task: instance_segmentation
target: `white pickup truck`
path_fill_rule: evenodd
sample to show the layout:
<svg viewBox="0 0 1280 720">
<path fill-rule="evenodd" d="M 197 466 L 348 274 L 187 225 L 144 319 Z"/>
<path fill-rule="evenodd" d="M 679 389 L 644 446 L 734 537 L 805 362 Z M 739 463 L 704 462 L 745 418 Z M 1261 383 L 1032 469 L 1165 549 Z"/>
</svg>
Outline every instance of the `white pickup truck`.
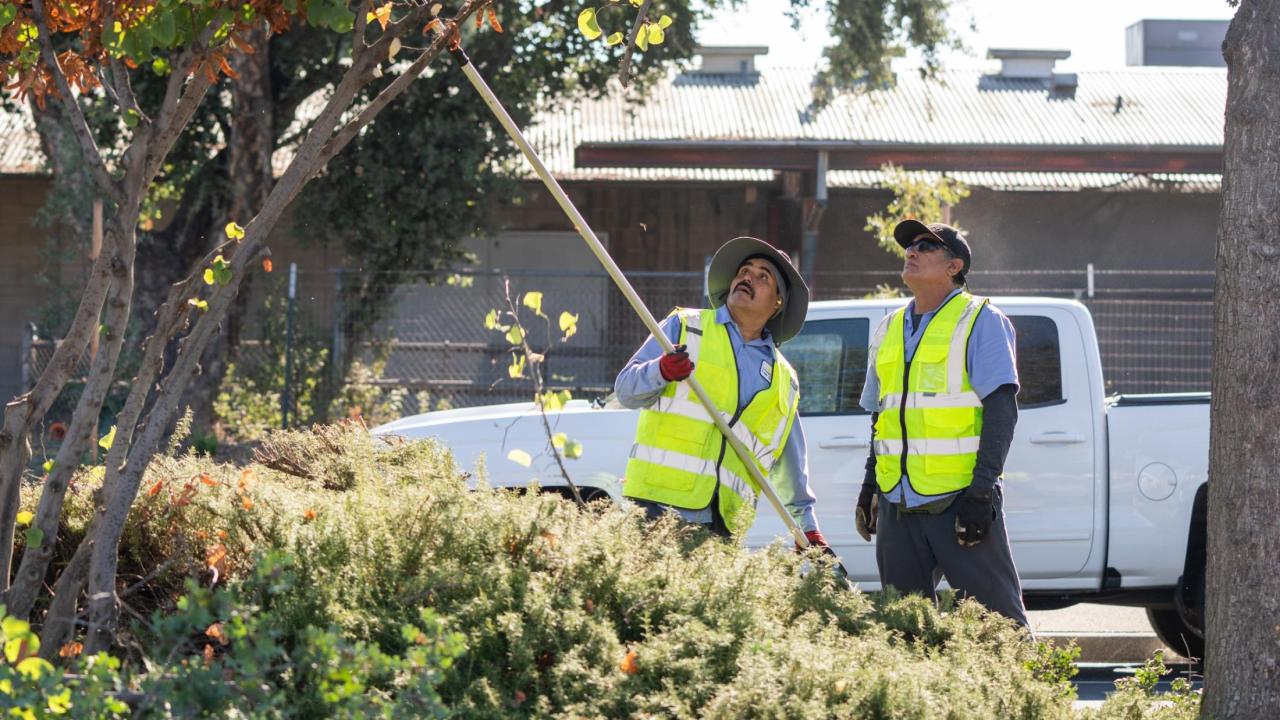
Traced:
<svg viewBox="0 0 1280 720">
<path fill-rule="evenodd" d="M 1008 531 L 1029 609 L 1048 609 L 1085 601 L 1145 607 L 1158 637 L 1177 650 L 1203 657 L 1202 633 L 1209 414 L 1209 394 L 1106 396 L 1093 320 L 1085 306 L 1075 301 L 1029 297 L 992 298 L 1016 326 L 1020 414 L 1004 477 Z M 812 302 L 803 332 L 785 345 L 785 354 L 796 368 L 801 382 L 800 410 L 809 447 L 809 468 L 821 528 L 855 582 L 868 591 L 879 587 L 873 547 L 854 532 L 854 511 L 870 440 L 869 415 L 857 404 L 866 373 L 869 336 L 883 316 L 901 305 L 901 299 Z M 465 466 L 484 454 L 490 485 L 523 487 L 536 478 L 544 490 L 564 492 L 564 481 L 547 453 L 548 441 L 534 404 L 522 403 L 435 412 L 404 418 L 373 431 L 412 438 L 439 437 Z M 552 418 L 555 429 L 582 444 L 582 457 L 567 462 L 571 475 L 591 498 L 606 494 L 621 503 L 621 481 L 639 413 L 635 411 L 574 400 Z M 785 533 L 781 522 L 764 502 L 746 541 L 751 546 L 764 546 Z M 536 457 L 532 469 L 507 459 L 510 450 L 521 449 Z"/>
</svg>

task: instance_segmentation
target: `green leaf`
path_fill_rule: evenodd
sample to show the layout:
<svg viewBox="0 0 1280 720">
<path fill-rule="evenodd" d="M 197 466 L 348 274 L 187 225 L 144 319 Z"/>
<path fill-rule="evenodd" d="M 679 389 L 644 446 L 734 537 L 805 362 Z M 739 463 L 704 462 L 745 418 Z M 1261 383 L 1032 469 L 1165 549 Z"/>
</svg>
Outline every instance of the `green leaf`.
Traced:
<svg viewBox="0 0 1280 720">
<path fill-rule="evenodd" d="M 526 363 L 526 358 L 523 356 L 516 356 L 513 352 L 512 356 L 513 360 L 507 369 L 509 377 L 513 379 L 523 377 Z"/>
<path fill-rule="evenodd" d="M 107 335 L 109 332 L 109 326 L 105 323 L 101 323 L 99 327 L 99 334 L 103 336 Z"/>
<path fill-rule="evenodd" d="M 132 108 L 128 108 L 124 114 L 123 119 L 126 126 L 132 128 L 137 126 L 140 118 L 138 111 Z"/>
<path fill-rule="evenodd" d="M 524 334 L 520 326 L 513 326 L 506 334 L 506 338 L 509 343 L 513 345 L 519 345 L 523 342 Z"/>
<path fill-rule="evenodd" d="M 542 403 L 544 410 L 551 412 L 559 411 L 563 408 L 570 398 L 569 392 L 564 390 L 556 392 L 545 392 L 542 396 Z"/>
<path fill-rule="evenodd" d="M 507 459 L 517 464 L 527 468 L 531 466 L 532 458 L 526 451 L 518 449 L 512 449 L 507 455 Z"/>
<path fill-rule="evenodd" d="M 648 49 L 648 31 L 649 24 L 647 23 L 642 25 L 636 37 L 635 42 L 636 47 L 643 51 Z"/>
<path fill-rule="evenodd" d="M 62 692 L 49 694 L 47 698 L 47 705 L 50 712 L 54 714 L 65 714 L 71 709 L 71 688 L 64 688 Z"/>
<path fill-rule="evenodd" d="M 25 526 L 30 524 L 34 517 L 34 514 L 30 511 L 21 511 L 16 514 L 16 524 L 20 527 Z"/>
<path fill-rule="evenodd" d="M 105 450 L 110 450 L 113 444 L 117 431 L 117 427 L 113 425 L 108 433 L 99 440 L 98 445 Z"/>
<path fill-rule="evenodd" d="M 157 75 L 163 76 L 168 75 L 171 71 L 171 64 L 164 58 L 156 58 L 152 63 L 152 70 Z"/>
<path fill-rule="evenodd" d="M 552 446 L 560 450 L 564 448 L 566 440 L 568 439 L 566 434 L 562 432 L 556 432 L 551 439 Z"/>
<path fill-rule="evenodd" d="M 38 680 L 44 675 L 54 671 L 53 665 L 44 659 L 37 657 L 28 657 L 18 664 L 16 669 L 21 674 L 33 680 Z M 32 640 L 37 640 L 33 636 Z"/>
<path fill-rule="evenodd" d="M 15 617 L 6 615 L 0 623 L 0 630 L 2 630 L 5 638 L 9 640 L 16 639 L 20 639 L 30 634 L 30 626 L 28 622 Z M 13 662 L 16 656 L 8 658 L 10 662 Z"/>
<path fill-rule="evenodd" d="M 532 291 L 526 293 L 523 298 L 522 303 L 525 307 L 532 309 L 537 315 L 545 317 L 542 312 L 542 306 L 543 292 Z"/>
<path fill-rule="evenodd" d="M 622 32 L 615 32 L 606 37 L 606 45 L 610 46 L 623 43 L 625 37 Z"/>
<path fill-rule="evenodd" d="M 594 40 L 601 36 L 602 32 L 598 24 L 595 9 L 587 8 L 579 14 L 577 22 L 579 31 L 585 36 L 587 40 Z"/>
<path fill-rule="evenodd" d="M 667 15 L 662 15 L 658 22 L 658 26 L 664 29 L 670 26 L 673 22 L 671 17 Z"/>
<path fill-rule="evenodd" d="M 0 29 L 4 28 L 16 18 L 17 12 L 16 6 L 11 4 L 0 5 Z"/>
<path fill-rule="evenodd" d="M 187 301 L 189 305 L 197 309 L 204 311 L 208 311 L 208 305 L 207 301 L 197 298 L 191 298 Z"/>
<path fill-rule="evenodd" d="M 576 441 L 566 439 L 563 450 L 564 456 L 569 459 L 576 459 L 581 457 L 582 453 L 582 445 Z"/>
<path fill-rule="evenodd" d="M 44 534 L 43 530 L 37 527 L 31 527 L 26 531 L 25 536 L 27 547 L 32 548 L 40 546 L 44 538 Z"/>
<path fill-rule="evenodd" d="M 215 281 L 214 271 L 210 268 L 206 268 L 203 273 L 203 279 L 206 285 L 213 285 Z"/>
<path fill-rule="evenodd" d="M 176 38 L 176 25 L 173 13 L 160 10 L 153 26 L 153 35 L 160 46 L 167 48 L 172 46 Z"/>
<path fill-rule="evenodd" d="M 649 44 L 654 45 L 662 44 L 665 38 L 665 34 L 662 28 L 657 24 L 649 24 L 647 33 Z"/>
<path fill-rule="evenodd" d="M 559 326 L 562 333 L 564 333 L 562 340 L 566 340 L 576 334 L 577 330 L 577 323 L 579 319 L 579 315 L 570 313 L 566 311 L 560 314 L 559 319 Z"/>
<path fill-rule="evenodd" d="M 42 465 L 43 470 L 46 474 L 50 473 L 55 466 L 55 460 L 50 459 L 45 461 Z"/>
<path fill-rule="evenodd" d="M 242 240 L 245 236 L 245 232 L 243 227 L 239 226 L 236 222 L 232 221 L 225 226 L 224 231 L 229 239 L 238 240 Z"/>
</svg>

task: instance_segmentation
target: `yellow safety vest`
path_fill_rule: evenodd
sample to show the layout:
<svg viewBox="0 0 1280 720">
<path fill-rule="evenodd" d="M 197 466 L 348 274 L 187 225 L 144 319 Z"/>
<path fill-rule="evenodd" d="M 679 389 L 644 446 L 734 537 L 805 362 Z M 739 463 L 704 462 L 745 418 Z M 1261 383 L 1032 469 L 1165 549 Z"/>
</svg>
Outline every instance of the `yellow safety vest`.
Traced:
<svg viewBox="0 0 1280 720">
<path fill-rule="evenodd" d="M 718 494 L 718 508 L 730 533 L 750 527 L 760 490 L 686 382 L 669 383 L 652 407 L 641 411 L 636 437 L 626 469 L 624 492 L 626 496 L 684 509 L 705 509 Z M 770 387 L 758 393 L 739 413 L 738 370 L 727 327 L 716 321 L 716 310 L 676 309 L 682 325 L 678 343 L 684 344 L 695 365 L 694 376 L 703 387 L 739 439 L 754 456 L 756 466 L 766 479 L 782 452 L 797 414 L 799 395 L 796 373 L 775 347 Z M 755 372 L 757 368 L 741 368 L 745 372 Z"/>
<path fill-rule="evenodd" d="M 936 313 L 927 326 L 909 366 L 905 359 L 904 322 L 906 307 L 897 310 L 880 325 L 871 345 L 879 387 L 879 416 L 875 426 L 876 474 L 878 487 L 887 494 L 906 477 L 917 494 L 933 497 L 961 490 L 972 482 L 983 418 L 982 402 L 971 386 L 966 364 L 968 339 L 978 314 L 988 299 L 961 292 L 950 298 Z"/>
</svg>

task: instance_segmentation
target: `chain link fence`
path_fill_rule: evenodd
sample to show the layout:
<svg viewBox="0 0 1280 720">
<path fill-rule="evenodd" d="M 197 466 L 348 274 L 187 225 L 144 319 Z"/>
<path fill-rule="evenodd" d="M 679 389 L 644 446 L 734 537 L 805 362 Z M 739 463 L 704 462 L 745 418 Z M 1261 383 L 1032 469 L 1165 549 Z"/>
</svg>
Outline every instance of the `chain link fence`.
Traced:
<svg viewBox="0 0 1280 720">
<path fill-rule="evenodd" d="M 297 272 L 291 301 L 288 272 L 277 273 L 249 290 L 231 358 L 240 376 L 256 376 L 259 384 L 275 385 L 294 422 L 352 411 L 350 406 L 393 394 L 393 416 L 436 409 L 528 400 L 534 389 L 529 379 L 510 379 L 511 346 L 502 333 L 486 328 L 486 315 L 520 301 L 527 292 L 541 292 L 545 319 L 521 309 L 531 348 L 546 355 L 544 369 L 547 387 L 570 389 L 577 398 L 596 399 L 610 392 L 615 374 L 648 333 L 605 274 L 592 272 L 500 271 L 428 276 L 420 272 L 372 274 L 346 270 Z M 1035 295 L 1078 299 L 1091 309 L 1098 335 L 1108 393 L 1208 391 L 1212 346 L 1212 272 L 1083 270 L 975 271 L 968 278 L 971 291 L 985 295 Z M 649 308 L 659 317 L 675 306 L 701 306 L 703 278 L 701 272 L 632 272 L 627 275 Z M 846 299 L 903 289 L 897 272 L 819 272 L 813 277 L 814 299 Z M 35 379 L 53 353 L 53 342 L 37 339 L 24 344 L 24 377 Z M 563 311 L 577 316 L 576 334 L 564 340 L 557 320 Z"/>
</svg>

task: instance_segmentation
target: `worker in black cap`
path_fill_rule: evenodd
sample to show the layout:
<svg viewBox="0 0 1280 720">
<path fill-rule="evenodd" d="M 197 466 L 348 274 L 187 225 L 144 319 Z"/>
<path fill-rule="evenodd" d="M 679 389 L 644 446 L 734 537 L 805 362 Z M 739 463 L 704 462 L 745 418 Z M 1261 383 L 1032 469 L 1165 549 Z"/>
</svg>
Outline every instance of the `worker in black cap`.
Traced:
<svg viewBox="0 0 1280 720">
<path fill-rule="evenodd" d="M 799 385 L 795 371 L 778 348 L 802 329 L 809 300 L 809 289 L 787 254 L 758 239 L 739 236 L 718 249 L 707 271 L 708 309 L 676 309 L 660 326 L 677 351 L 664 354 L 658 342 L 650 336 L 619 374 L 615 384 L 617 399 L 626 407 L 642 409 L 624 483 L 624 494 L 654 519 L 669 511 L 726 537 L 749 528 L 760 490 L 683 379 L 695 376 L 753 457 L 756 465 L 812 544 L 828 549 L 814 513 L 815 498 L 808 484 L 806 445 L 798 413 Z"/>
<path fill-rule="evenodd" d="M 872 414 L 873 440 L 854 520 L 859 534 L 868 542 L 876 534 L 876 557 L 882 584 L 905 593 L 919 593 L 936 600 L 936 587 L 944 575 L 952 588 L 1025 626 L 1027 622 L 1020 584 L 1005 528 L 1001 475 L 1016 424 L 1018 381 L 1013 324 L 985 298 L 968 294 L 965 279 L 971 264 L 971 246 L 960 232 L 946 224 L 907 220 L 895 226 L 894 237 L 904 251 L 902 278 L 914 295 L 910 303 L 887 316 L 873 335 L 861 405 Z"/>
</svg>

